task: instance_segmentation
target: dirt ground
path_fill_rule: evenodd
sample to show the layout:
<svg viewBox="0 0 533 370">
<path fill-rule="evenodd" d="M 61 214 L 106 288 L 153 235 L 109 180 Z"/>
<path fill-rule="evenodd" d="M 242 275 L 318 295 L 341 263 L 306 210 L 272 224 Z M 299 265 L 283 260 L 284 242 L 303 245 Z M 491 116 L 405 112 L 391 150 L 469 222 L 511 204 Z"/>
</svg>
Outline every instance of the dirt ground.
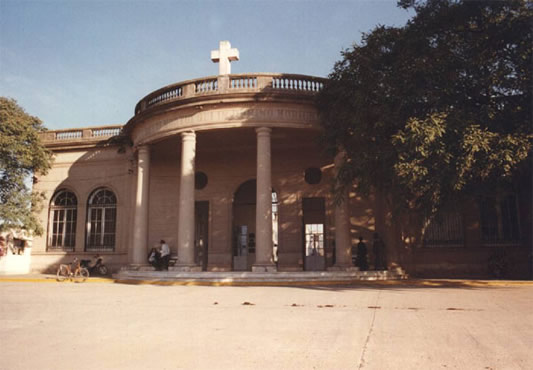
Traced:
<svg viewBox="0 0 533 370">
<path fill-rule="evenodd" d="M 224 287 L 129 285 L 106 283 L 52 283 L 0 281 L 0 336 L 1 340 L 0 369 L 205 369 L 530 369 L 533 357 L 533 285 L 475 287 L 462 285 L 437 287 L 403 284 L 394 285 L 366 284 L 346 286 L 270 287 Z"/>
</svg>

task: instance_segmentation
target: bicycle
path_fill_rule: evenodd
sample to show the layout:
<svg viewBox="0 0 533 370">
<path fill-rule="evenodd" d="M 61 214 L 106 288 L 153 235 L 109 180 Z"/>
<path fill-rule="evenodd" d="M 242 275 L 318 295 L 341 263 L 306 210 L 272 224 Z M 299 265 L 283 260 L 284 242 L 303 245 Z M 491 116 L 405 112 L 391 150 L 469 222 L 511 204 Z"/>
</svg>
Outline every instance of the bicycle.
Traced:
<svg viewBox="0 0 533 370">
<path fill-rule="evenodd" d="M 57 271 L 56 275 L 56 279 L 58 282 L 62 282 L 68 279 L 77 283 L 85 281 L 90 275 L 88 269 L 84 267 L 81 267 L 80 262 L 77 258 L 75 258 L 73 264 L 75 268 L 73 273 L 72 270 L 71 265 L 65 264 L 60 264 Z"/>
</svg>

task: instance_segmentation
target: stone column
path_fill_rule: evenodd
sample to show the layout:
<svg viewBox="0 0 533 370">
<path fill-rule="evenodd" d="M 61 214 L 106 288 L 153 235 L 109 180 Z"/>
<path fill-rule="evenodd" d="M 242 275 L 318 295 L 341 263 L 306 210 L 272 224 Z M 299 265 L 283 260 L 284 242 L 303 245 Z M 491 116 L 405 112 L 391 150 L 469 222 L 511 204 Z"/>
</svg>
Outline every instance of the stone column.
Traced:
<svg viewBox="0 0 533 370">
<path fill-rule="evenodd" d="M 252 267 L 252 271 L 262 272 L 269 271 L 275 271 L 275 266 L 272 260 L 272 196 L 271 173 L 271 129 L 266 127 L 256 128 L 257 136 L 257 177 L 256 200 L 256 259 L 255 263 Z"/>
<path fill-rule="evenodd" d="M 148 226 L 149 198 L 149 184 L 150 178 L 149 174 L 150 166 L 150 147 L 147 145 L 143 145 L 138 148 L 137 173 L 137 184 L 134 211 L 133 248 L 133 253 L 132 264 L 147 264 L 147 248 Z"/>
<path fill-rule="evenodd" d="M 179 265 L 186 266 L 194 266 L 194 248 L 195 226 L 194 222 L 195 218 L 195 186 L 194 188 L 195 166 L 196 136 L 194 132 L 184 132 L 182 136 L 181 171 L 180 176 L 179 203 L 178 230 L 178 253 Z"/>
<path fill-rule="evenodd" d="M 351 254 L 350 220 L 349 209 L 349 193 L 347 189 L 342 198 L 342 202 L 339 204 L 335 204 L 335 209 L 334 213 L 335 219 L 335 244 L 336 260 L 334 269 L 341 269 L 341 270 L 352 267 Z M 337 173 L 344 159 L 344 153 L 340 152 L 335 158 L 335 172 Z"/>
</svg>

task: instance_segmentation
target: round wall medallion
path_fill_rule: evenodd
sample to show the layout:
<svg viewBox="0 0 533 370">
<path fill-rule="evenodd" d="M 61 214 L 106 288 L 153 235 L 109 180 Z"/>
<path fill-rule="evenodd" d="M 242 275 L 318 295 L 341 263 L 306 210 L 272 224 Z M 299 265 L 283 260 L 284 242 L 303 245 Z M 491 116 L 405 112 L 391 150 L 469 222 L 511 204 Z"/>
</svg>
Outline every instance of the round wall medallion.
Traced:
<svg viewBox="0 0 533 370">
<path fill-rule="evenodd" d="M 203 172 L 196 172 L 195 175 L 195 189 L 200 190 L 206 187 L 207 183 L 208 183 L 208 179 L 207 175 Z"/>
<path fill-rule="evenodd" d="M 319 184 L 321 180 L 322 176 L 322 171 L 318 168 L 314 167 L 310 167 L 305 170 L 305 180 L 307 183 L 312 185 Z"/>
</svg>

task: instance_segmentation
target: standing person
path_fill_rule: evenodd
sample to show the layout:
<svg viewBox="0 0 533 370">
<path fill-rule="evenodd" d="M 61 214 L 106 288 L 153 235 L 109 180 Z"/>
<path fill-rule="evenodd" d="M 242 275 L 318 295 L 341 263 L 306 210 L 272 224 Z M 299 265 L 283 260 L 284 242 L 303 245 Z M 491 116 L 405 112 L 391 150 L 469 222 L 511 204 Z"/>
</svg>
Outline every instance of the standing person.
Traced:
<svg viewBox="0 0 533 370">
<path fill-rule="evenodd" d="M 165 240 L 161 240 L 160 243 L 161 244 L 160 249 L 160 265 L 161 269 L 168 270 L 168 267 L 170 259 L 170 250 L 168 244 L 166 244 Z"/>
<path fill-rule="evenodd" d="M 373 252 L 374 252 L 375 262 L 375 270 L 385 270 L 386 268 L 385 255 L 385 245 L 378 233 L 374 233 Z"/>
<path fill-rule="evenodd" d="M 361 235 L 359 238 L 359 242 L 357 245 L 357 265 L 361 271 L 366 271 L 368 268 L 367 253 L 367 249 L 366 245 L 363 241 L 363 237 Z"/>
</svg>

